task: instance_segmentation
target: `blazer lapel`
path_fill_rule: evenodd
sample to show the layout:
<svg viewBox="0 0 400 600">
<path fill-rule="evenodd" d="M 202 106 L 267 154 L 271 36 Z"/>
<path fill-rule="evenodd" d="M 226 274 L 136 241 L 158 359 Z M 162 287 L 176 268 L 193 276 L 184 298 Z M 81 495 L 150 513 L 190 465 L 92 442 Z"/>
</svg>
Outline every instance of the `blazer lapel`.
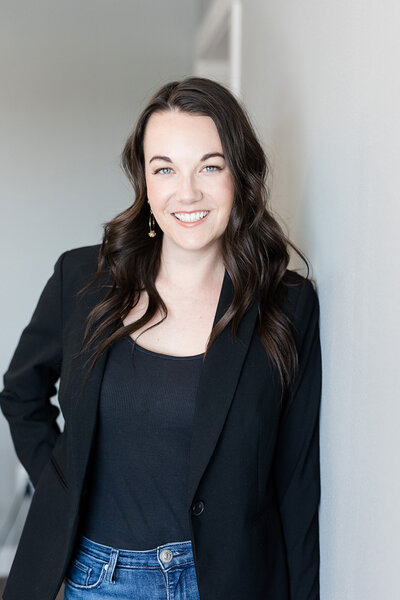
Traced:
<svg viewBox="0 0 400 600">
<path fill-rule="evenodd" d="M 195 410 L 193 422 L 189 466 L 187 508 L 190 509 L 197 487 L 211 457 L 222 429 L 233 398 L 239 377 L 250 342 L 255 325 L 258 312 L 258 304 L 257 299 L 253 299 L 252 303 L 240 322 L 236 340 L 231 339 L 231 322 L 224 329 L 211 346 L 202 367 L 196 399 Z M 214 321 L 213 327 L 222 316 L 230 304 L 233 298 L 234 289 L 232 281 L 226 270 Z"/>
<path fill-rule="evenodd" d="M 231 324 L 224 328 L 211 347 L 203 363 L 195 403 L 195 410 L 192 428 L 187 496 L 188 510 L 190 507 L 202 475 L 206 468 L 216 445 L 232 401 L 245 357 L 248 349 L 255 325 L 258 311 L 258 302 L 255 298 L 239 324 L 237 340 L 233 341 L 231 334 Z M 72 469 L 77 479 L 79 492 L 83 482 L 95 433 L 101 385 L 109 352 L 108 348 L 99 358 L 86 382 L 82 388 L 88 367 L 84 367 L 84 363 L 88 357 L 86 354 L 77 359 L 74 369 L 74 380 L 72 394 L 73 401 L 74 423 L 70 429 Z M 234 288 L 230 277 L 226 269 L 214 320 L 213 327 L 220 319 L 232 301 Z M 91 295 L 89 310 L 100 301 L 105 292 L 101 290 Z M 112 332 L 110 327 L 103 332 L 100 342 Z M 111 283 L 107 277 L 105 283 Z"/>
<path fill-rule="evenodd" d="M 95 434 L 101 386 L 110 349 L 106 349 L 97 360 L 89 377 L 85 380 L 91 361 L 85 367 L 85 363 L 93 351 L 83 353 L 73 364 L 73 379 L 71 392 L 73 407 L 73 425 L 70 429 L 72 470 L 78 483 L 78 491 L 81 490 Z M 84 302 L 84 307 L 82 316 L 83 322 L 92 308 L 100 302 L 106 294 L 106 289 L 97 289 L 90 292 Z M 108 272 L 100 274 L 100 282 L 108 286 L 112 283 Z M 112 332 L 112 327 L 108 326 L 97 339 L 99 343 L 109 336 Z M 76 344 L 80 346 L 82 333 L 78 333 Z"/>
</svg>

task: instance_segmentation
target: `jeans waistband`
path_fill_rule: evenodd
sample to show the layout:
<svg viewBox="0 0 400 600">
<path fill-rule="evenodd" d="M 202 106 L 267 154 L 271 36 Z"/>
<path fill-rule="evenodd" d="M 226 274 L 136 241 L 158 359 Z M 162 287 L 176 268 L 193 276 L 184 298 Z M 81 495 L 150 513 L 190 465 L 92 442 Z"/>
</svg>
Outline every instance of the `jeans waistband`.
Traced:
<svg viewBox="0 0 400 600">
<path fill-rule="evenodd" d="M 90 555 L 106 562 L 118 562 L 118 566 L 133 567 L 138 567 L 142 566 L 151 567 L 159 567 L 160 565 L 164 567 L 179 566 L 193 561 L 193 557 L 191 540 L 180 542 L 173 542 L 158 546 L 152 549 L 142 551 L 134 550 L 121 549 L 101 544 L 81 535 L 79 539 L 78 548 Z"/>
</svg>

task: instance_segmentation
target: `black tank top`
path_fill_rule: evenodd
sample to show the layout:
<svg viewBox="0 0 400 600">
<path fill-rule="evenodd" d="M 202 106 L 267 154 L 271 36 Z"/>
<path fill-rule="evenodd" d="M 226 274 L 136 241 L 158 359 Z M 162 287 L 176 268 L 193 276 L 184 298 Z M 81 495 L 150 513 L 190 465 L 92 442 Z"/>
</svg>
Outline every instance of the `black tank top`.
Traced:
<svg viewBox="0 0 400 600">
<path fill-rule="evenodd" d="M 141 347 L 129 337 L 114 344 L 110 349 L 101 388 L 98 419 L 88 493 L 81 522 L 81 533 L 96 542 L 113 547 L 135 550 L 147 550 L 166 543 L 190 540 L 189 515 L 186 507 L 189 453 L 196 394 L 202 365 L 203 354 L 193 356 L 177 357 L 154 352 Z"/>
</svg>

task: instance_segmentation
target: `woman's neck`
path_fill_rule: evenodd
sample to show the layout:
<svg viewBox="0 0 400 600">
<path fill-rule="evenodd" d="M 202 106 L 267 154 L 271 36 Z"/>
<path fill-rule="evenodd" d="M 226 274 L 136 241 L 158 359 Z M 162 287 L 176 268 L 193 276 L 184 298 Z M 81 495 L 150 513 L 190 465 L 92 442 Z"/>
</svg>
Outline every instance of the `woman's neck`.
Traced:
<svg viewBox="0 0 400 600">
<path fill-rule="evenodd" d="M 161 264 L 159 272 L 157 276 L 157 286 L 161 287 L 172 292 L 192 296 L 197 294 L 202 295 L 209 290 L 219 287 L 225 272 L 225 268 L 221 254 L 216 252 L 203 252 L 189 251 L 185 249 L 179 249 L 175 252 L 162 252 L 161 257 Z"/>
</svg>

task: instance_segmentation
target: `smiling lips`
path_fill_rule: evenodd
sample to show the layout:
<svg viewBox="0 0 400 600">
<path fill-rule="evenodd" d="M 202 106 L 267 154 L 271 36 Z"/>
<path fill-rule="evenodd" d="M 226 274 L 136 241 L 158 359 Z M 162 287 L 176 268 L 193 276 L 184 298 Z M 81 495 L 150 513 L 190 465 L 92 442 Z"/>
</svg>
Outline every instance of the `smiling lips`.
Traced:
<svg viewBox="0 0 400 600">
<path fill-rule="evenodd" d="M 192 212 L 182 212 L 172 213 L 176 219 L 184 226 L 193 226 L 199 224 L 205 220 L 210 211 L 194 211 Z"/>
</svg>

